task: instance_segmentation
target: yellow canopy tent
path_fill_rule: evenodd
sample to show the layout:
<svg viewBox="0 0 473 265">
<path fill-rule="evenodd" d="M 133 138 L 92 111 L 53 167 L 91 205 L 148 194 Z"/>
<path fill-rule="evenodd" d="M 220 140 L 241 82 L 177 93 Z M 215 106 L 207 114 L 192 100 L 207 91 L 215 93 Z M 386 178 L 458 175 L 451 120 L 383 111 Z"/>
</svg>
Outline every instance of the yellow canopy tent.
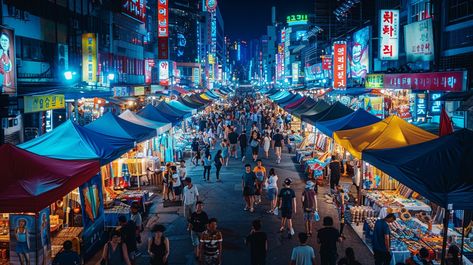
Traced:
<svg viewBox="0 0 473 265">
<path fill-rule="evenodd" d="M 362 151 L 370 149 L 380 149 L 397 148 L 429 141 L 437 138 L 437 136 L 405 121 L 397 116 L 391 116 L 379 122 L 366 126 L 353 129 L 338 131 L 334 132 L 334 140 L 348 151 L 355 157 L 362 160 Z"/>
<path fill-rule="evenodd" d="M 210 100 L 208 96 L 202 93 L 203 94 L 198 95 L 203 99 L 206 100 Z"/>
</svg>

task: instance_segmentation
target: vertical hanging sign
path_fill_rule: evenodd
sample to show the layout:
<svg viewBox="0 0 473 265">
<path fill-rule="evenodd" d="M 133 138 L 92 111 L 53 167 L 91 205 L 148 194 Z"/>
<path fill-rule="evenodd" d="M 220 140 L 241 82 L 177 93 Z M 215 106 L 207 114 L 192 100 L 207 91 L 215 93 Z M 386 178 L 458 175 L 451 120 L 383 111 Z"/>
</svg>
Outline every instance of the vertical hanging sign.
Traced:
<svg viewBox="0 0 473 265">
<path fill-rule="evenodd" d="M 337 89 L 345 89 L 346 87 L 346 71 L 347 73 L 346 64 L 346 51 L 347 47 L 346 43 L 342 42 L 337 42 L 339 43 L 334 43 L 334 49 L 333 72 L 333 87 Z"/>
<path fill-rule="evenodd" d="M 169 50 L 168 43 L 169 33 L 169 29 L 168 0 L 158 0 L 158 59 L 168 59 Z"/>
<path fill-rule="evenodd" d="M 86 33 L 82 35 L 82 81 L 95 83 L 97 80 L 97 39 L 95 33 Z"/>
<path fill-rule="evenodd" d="M 399 40 L 399 10 L 380 10 L 380 23 L 379 37 L 380 41 L 379 50 L 379 60 L 398 60 Z"/>
</svg>

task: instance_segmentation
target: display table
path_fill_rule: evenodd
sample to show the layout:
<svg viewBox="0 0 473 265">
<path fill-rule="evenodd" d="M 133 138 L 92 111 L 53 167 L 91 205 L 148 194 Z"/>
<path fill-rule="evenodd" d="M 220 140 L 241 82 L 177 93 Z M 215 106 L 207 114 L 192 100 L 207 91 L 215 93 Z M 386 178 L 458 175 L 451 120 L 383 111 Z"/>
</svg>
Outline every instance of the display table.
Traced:
<svg viewBox="0 0 473 265">
<path fill-rule="evenodd" d="M 82 227 L 68 227 L 62 229 L 56 234 L 52 236 L 51 246 L 52 252 L 52 257 L 55 257 L 58 252 L 62 250 L 64 241 L 69 240 L 73 241 L 73 250 L 80 254 L 80 240 L 83 229 Z"/>
<path fill-rule="evenodd" d="M 126 190 L 118 195 L 114 200 L 122 202 L 128 205 L 130 205 L 134 202 L 138 203 L 141 206 L 145 209 L 145 203 L 149 198 L 149 191 L 145 190 Z"/>
<path fill-rule="evenodd" d="M 130 212 L 130 206 L 122 203 L 121 204 L 104 210 L 105 221 L 105 227 L 108 228 L 113 228 L 118 226 L 118 219 L 120 215 L 126 216 L 128 221 L 129 220 L 131 215 Z"/>
<path fill-rule="evenodd" d="M 431 207 L 425 203 L 419 200 L 415 199 L 408 199 L 392 192 L 388 191 L 363 191 L 363 195 L 365 196 L 365 205 L 371 206 L 378 214 L 378 218 L 384 218 L 387 214 L 387 208 L 395 209 L 399 211 L 402 208 L 404 208 L 411 212 L 411 211 L 416 212 L 420 211 L 431 212 Z"/>
</svg>

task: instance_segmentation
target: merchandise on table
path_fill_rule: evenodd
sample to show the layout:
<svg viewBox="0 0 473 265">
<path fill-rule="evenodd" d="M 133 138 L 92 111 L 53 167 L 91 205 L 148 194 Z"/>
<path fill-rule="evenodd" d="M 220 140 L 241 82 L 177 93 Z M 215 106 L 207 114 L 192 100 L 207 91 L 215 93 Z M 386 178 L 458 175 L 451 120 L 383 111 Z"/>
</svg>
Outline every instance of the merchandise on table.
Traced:
<svg viewBox="0 0 473 265">
<path fill-rule="evenodd" d="M 119 203 L 119 205 L 115 205 L 110 208 L 108 208 L 104 210 L 105 216 L 105 227 L 114 227 L 118 226 L 118 219 L 120 215 L 126 216 L 128 220 L 130 217 L 130 208 L 132 208 L 128 205 L 123 203 Z"/>
<path fill-rule="evenodd" d="M 357 224 L 364 222 L 367 218 L 370 218 L 375 217 L 375 212 L 373 208 L 369 206 L 354 206 L 350 208 L 350 210 L 351 220 L 348 220 L 349 222 Z"/>
</svg>

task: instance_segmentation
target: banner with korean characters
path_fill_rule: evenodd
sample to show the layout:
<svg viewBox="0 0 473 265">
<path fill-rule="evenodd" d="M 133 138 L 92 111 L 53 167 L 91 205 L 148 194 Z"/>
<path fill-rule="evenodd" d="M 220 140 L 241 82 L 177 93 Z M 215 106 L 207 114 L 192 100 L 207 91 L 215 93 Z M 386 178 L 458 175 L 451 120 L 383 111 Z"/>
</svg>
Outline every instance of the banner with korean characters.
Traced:
<svg viewBox="0 0 473 265">
<path fill-rule="evenodd" d="M 399 10 L 380 10 L 380 18 L 379 25 L 380 23 L 379 38 L 379 60 L 398 60 L 399 46 Z"/>
<path fill-rule="evenodd" d="M 338 89 L 346 89 L 347 79 L 346 74 L 347 76 L 347 71 L 346 67 L 347 67 L 346 61 L 347 55 L 347 47 L 346 43 L 340 42 L 338 43 L 334 43 L 334 49 L 333 72 L 333 88 Z"/>
<path fill-rule="evenodd" d="M 40 95 L 36 96 L 24 96 L 24 113 L 30 113 L 50 110 L 55 109 L 61 109 L 65 108 L 65 99 L 64 95 Z"/>
</svg>

